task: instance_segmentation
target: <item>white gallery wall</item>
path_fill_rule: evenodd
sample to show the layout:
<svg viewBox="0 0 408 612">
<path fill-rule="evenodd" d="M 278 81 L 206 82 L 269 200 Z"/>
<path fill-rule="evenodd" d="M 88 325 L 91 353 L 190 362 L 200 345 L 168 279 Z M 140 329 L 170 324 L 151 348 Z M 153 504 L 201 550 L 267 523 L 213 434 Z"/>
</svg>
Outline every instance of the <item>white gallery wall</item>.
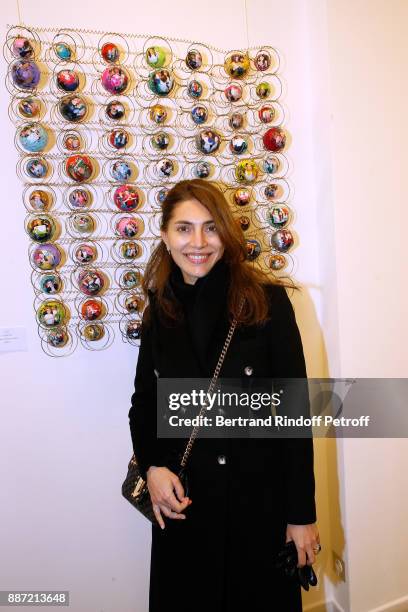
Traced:
<svg viewBox="0 0 408 612">
<path fill-rule="evenodd" d="M 337 285 L 340 373 L 342 377 L 407 377 L 407 290 L 406 286 L 407 258 L 404 246 L 404 233 L 408 218 L 404 186 L 408 157 L 407 147 L 408 127 L 406 112 L 408 101 L 407 60 L 408 3 L 404 0 L 336 2 L 327 2 L 331 100 L 331 141 L 337 271 Z M 407 556 L 405 550 L 408 539 L 407 440 L 345 440 L 344 447 L 345 512 L 351 611 L 408 610 Z"/>
<path fill-rule="evenodd" d="M 271 44 L 279 50 L 282 60 L 283 97 L 291 143 L 287 153 L 291 163 L 292 206 L 296 212 L 294 228 L 299 238 L 294 276 L 305 287 L 294 303 L 305 347 L 309 377 L 406 377 L 406 327 L 407 297 L 403 235 L 407 220 L 402 185 L 403 171 L 408 165 L 407 81 L 406 77 L 408 8 L 407 0 L 247 0 L 249 45 Z M 51 359 L 41 351 L 34 314 L 20 184 L 15 173 L 14 129 L 7 116 L 8 94 L 3 87 L 0 93 L 3 142 L 1 153 L 4 229 L 0 243 L 2 291 L 0 303 L 0 327 L 26 327 L 28 351 L 0 354 L 1 412 L 0 445 L 0 589 L 70 589 L 73 612 L 147 612 L 150 534 L 146 522 L 121 498 L 120 487 L 131 451 L 127 417 L 138 350 L 119 342 L 105 352 L 93 353 L 80 349 L 66 359 Z M 305 608 L 321 611 L 318 602 L 335 601 L 344 612 L 378 612 L 392 609 L 389 604 L 408 597 L 406 559 L 408 496 L 405 477 L 408 451 L 405 440 L 316 440 L 316 463 L 318 514 L 323 550 L 318 562 L 319 587 L 304 597 Z M 96 30 L 154 34 L 202 41 L 224 49 L 246 47 L 244 0 L 206 1 L 198 10 L 191 2 L 156 0 L 153 6 L 124 0 L 116 12 L 107 0 L 66 8 L 50 0 L 19 0 L 22 20 L 28 25 L 50 27 L 77 27 Z M 346 560 L 347 583 L 339 582 L 332 569 L 332 548 Z M 1 8 L 3 37 L 9 24 L 17 24 L 17 5 L 11 1 Z"/>
</svg>

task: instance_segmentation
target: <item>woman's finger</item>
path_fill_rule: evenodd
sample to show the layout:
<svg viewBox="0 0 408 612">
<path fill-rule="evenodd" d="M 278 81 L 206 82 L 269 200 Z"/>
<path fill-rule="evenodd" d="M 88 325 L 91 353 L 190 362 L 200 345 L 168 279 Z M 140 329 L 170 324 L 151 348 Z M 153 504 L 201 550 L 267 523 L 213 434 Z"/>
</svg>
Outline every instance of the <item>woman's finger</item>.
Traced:
<svg viewBox="0 0 408 612">
<path fill-rule="evenodd" d="M 162 503 L 169 507 L 172 511 L 179 512 L 183 511 L 187 506 L 188 504 L 188 500 L 182 501 L 184 502 L 179 502 L 172 491 L 166 495 L 165 498 Z"/>
<path fill-rule="evenodd" d="M 180 480 L 176 475 L 173 479 L 173 484 L 176 496 L 180 502 L 184 501 L 184 489 L 182 484 Z"/>
<path fill-rule="evenodd" d="M 154 504 L 152 505 L 154 514 L 161 528 L 163 529 L 165 528 L 165 524 L 163 519 L 161 515 L 160 508 L 158 504 Z"/>
<path fill-rule="evenodd" d="M 306 563 L 306 554 L 305 550 L 297 546 L 298 558 L 298 567 L 303 567 Z"/>
<path fill-rule="evenodd" d="M 161 510 L 166 517 L 174 519 L 184 519 L 187 517 L 183 514 L 172 511 L 168 506 L 162 504 L 160 507 Z"/>
<path fill-rule="evenodd" d="M 313 549 L 315 545 L 316 544 L 310 544 L 306 546 L 307 562 L 308 565 L 312 565 L 316 560 L 315 554 Z"/>
</svg>

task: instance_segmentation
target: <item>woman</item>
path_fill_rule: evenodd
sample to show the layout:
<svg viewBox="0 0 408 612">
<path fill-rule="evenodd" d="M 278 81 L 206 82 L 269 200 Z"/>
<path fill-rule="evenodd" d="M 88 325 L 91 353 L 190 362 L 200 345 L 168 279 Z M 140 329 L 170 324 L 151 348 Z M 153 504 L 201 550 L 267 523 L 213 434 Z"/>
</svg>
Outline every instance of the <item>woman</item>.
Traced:
<svg viewBox="0 0 408 612">
<path fill-rule="evenodd" d="M 162 206 L 161 241 L 152 254 L 145 271 L 143 289 L 150 302 L 144 313 L 139 356 L 129 418 L 134 451 L 142 473 L 146 478 L 158 524 L 152 527 L 150 591 L 150 612 L 161 612 L 173 608 L 181 612 L 236 612 L 240 610 L 290 612 L 302 611 L 300 589 L 297 583 L 272 568 L 274 556 L 290 539 L 296 543 L 299 566 L 314 563 L 319 537 L 315 522 L 313 444 L 311 439 L 196 438 L 188 464 L 189 498 L 177 475 L 186 440 L 158 438 L 156 434 L 156 378 L 211 378 L 233 318 L 238 316 L 238 323 L 221 370 L 220 377 L 242 379 L 246 383 L 253 379 L 305 377 L 306 371 L 301 341 L 293 310 L 284 288 L 250 267 L 247 261 L 245 240 L 223 195 L 214 184 L 200 179 L 181 181 L 169 191 Z M 241 296 L 245 297 L 244 308 L 239 316 Z"/>
</svg>

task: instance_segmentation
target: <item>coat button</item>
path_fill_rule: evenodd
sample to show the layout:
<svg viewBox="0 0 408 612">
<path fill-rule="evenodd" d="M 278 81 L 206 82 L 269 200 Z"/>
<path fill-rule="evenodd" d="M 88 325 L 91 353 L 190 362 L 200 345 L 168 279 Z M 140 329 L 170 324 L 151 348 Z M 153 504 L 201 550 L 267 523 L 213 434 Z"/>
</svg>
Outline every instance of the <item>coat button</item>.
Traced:
<svg viewBox="0 0 408 612">
<path fill-rule="evenodd" d="M 226 463 L 226 456 L 224 455 L 219 455 L 217 458 L 218 463 L 221 465 L 225 465 Z"/>
<path fill-rule="evenodd" d="M 253 372 L 253 368 L 250 366 L 246 366 L 244 370 L 244 371 L 247 376 L 251 376 Z"/>
</svg>

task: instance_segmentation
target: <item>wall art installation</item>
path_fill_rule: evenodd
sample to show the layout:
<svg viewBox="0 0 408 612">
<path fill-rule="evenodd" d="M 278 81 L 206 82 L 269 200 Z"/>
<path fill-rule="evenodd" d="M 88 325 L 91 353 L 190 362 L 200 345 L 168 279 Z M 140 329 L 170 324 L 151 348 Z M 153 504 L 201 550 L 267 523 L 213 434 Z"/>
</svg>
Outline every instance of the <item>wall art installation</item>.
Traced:
<svg viewBox="0 0 408 612">
<path fill-rule="evenodd" d="M 69 355 L 79 344 L 92 351 L 109 347 L 116 337 L 133 344 L 138 344 L 143 301 L 140 284 L 147 259 L 159 235 L 161 203 L 171 185 L 184 178 L 198 177 L 216 181 L 221 186 L 246 237 L 249 261 L 280 275 L 289 275 L 294 262 L 290 253 L 296 237 L 289 227 L 293 217 L 288 180 L 287 135 L 285 131 L 278 52 L 272 47 L 225 51 L 200 43 L 175 39 L 66 29 L 26 28 L 10 27 L 3 49 L 8 65 L 6 84 L 11 96 L 9 114 L 16 128 L 15 144 L 18 151 L 17 173 L 23 184 L 22 200 L 27 212 L 25 227 L 28 238 L 35 315 L 42 347 L 51 356 Z"/>
</svg>

